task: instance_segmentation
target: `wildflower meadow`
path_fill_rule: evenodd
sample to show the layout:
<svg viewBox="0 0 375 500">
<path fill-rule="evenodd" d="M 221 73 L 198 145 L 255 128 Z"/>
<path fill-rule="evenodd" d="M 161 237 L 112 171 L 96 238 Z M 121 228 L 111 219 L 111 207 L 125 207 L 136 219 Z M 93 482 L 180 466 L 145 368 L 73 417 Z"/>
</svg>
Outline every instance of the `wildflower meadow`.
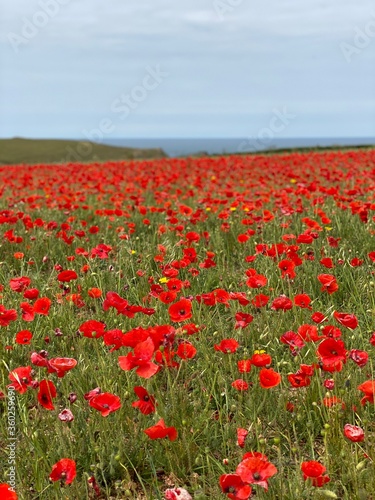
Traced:
<svg viewBox="0 0 375 500">
<path fill-rule="evenodd" d="M 180 500 L 226 499 L 375 499 L 375 370 L 375 149 L 339 151 L 185 158 L 81 164 L 0 166 L 0 412 L 0 500 L 155 499 Z"/>
</svg>

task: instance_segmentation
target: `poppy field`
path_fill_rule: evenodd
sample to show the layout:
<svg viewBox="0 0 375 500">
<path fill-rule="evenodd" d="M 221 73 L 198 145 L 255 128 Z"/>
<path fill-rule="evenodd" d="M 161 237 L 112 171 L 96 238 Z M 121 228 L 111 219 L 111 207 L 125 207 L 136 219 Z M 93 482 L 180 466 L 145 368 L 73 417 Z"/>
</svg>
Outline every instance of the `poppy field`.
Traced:
<svg viewBox="0 0 375 500">
<path fill-rule="evenodd" d="M 364 150 L 172 159 L 85 164 L 16 166 L 0 167 L 0 472 L 0 498 L 5 500 L 94 499 L 161 499 L 174 500 L 233 499 L 375 499 L 375 150 Z"/>
</svg>

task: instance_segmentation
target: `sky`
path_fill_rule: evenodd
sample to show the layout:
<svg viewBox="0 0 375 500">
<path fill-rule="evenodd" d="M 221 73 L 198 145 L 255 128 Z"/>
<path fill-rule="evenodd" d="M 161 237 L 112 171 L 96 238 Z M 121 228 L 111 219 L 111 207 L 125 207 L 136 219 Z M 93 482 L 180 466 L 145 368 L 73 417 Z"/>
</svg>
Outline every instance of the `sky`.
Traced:
<svg viewBox="0 0 375 500">
<path fill-rule="evenodd" d="M 373 0 L 177 0 L 15 0 L 0 0 L 0 137 L 69 138 L 199 138 L 265 136 L 272 134 L 278 137 L 375 137 L 375 6 Z"/>
</svg>

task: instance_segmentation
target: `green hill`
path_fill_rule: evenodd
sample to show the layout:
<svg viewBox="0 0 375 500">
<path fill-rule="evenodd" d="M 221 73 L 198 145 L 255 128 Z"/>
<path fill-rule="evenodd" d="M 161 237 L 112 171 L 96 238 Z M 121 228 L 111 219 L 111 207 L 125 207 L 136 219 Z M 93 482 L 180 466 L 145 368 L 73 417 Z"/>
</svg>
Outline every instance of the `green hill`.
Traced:
<svg viewBox="0 0 375 500">
<path fill-rule="evenodd" d="M 95 161 L 101 162 L 113 160 L 148 159 L 158 158 L 162 158 L 167 156 L 162 149 L 140 149 L 116 147 L 83 141 L 64 140 L 34 139 L 12 138 L 14 139 L 0 139 L 0 164 L 27 164 L 50 163 L 86 162 Z"/>
</svg>

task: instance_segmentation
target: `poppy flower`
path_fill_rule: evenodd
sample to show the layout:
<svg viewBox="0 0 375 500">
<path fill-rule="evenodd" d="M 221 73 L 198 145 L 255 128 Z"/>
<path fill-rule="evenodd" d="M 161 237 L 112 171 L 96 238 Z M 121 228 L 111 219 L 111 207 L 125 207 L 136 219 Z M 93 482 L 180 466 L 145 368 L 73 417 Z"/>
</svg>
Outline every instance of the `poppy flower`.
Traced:
<svg viewBox="0 0 375 500">
<path fill-rule="evenodd" d="M 334 266 L 333 262 L 331 258 L 325 257 L 320 260 L 320 264 L 329 269 L 332 268 L 334 268 Z"/>
<path fill-rule="evenodd" d="M 342 313 L 335 311 L 333 315 L 336 320 L 341 324 L 346 327 L 353 330 L 358 326 L 358 321 L 357 317 L 353 314 L 346 313 Z"/>
<path fill-rule="evenodd" d="M 78 330 L 82 333 L 84 337 L 91 338 L 99 338 L 103 336 L 105 332 L 106 325 L 103 322 L 95 320 L 89 320 L 81 324 Z"/>
<path fill-rule="evenodd" d="M 165 490 L 164 495 L 165 500 L 193 500 L 192 497 L 186 489 L 182 488 L 167 488 L 169 489 Z"/>
<path fill-rule="evenodd" d="M 245 441 L 248 434 L 248 430 L 243 428 L 238 428 L 237 431 L 237 445 L 242 448 L 244 448 L 245 444 Z"/>
<path fill-rule="evenodd" d="M 349 358 L 357 364 L 360 368 L 364 367 L 367 363 L 369 358 L 369 354 L 365 351 L 363 351 L 356 349 L 352 349 L 349 354 Z"/>
<path fill-rule="evenodd" d="M 282 295 L 281 297 L 275 298 L 271 306 L 272 311 L 273 310 L 281 310 L 285 312 L 286 311 L 292 309 L 293 305 L 293 302 L 287 297 Z"/>
<path fill-rule="evenodd" d="M 310 305 L 311 301 L 311 298 L 306 294 L 299 294 L 294 297 L 294 304 L 299 307 L 302 308 L 312 309 Z"/>
<path fill-rule="evenodd" d="M 238 348 L 240 344 L 235 340 L 235 339 L 232 338 L 228 339 L 224 339 L 219 343 L 221 344 L 215 344 L 214 346 L 214 350 L 216 351 L 220 351 L 227 354 L 230 353 L 235 353 Z"/>
<path fill-rule="evenodd" d="M 327 338 L 322 341 L 318 347 L 317 352 L 318 357 L 321 359 L 325 366 L 333 365 L 338 362 L 346 362 L 347 351 L 346 351 L 344 342 L 339 339 Z"/>
<path fill-rule="evenodd" d="M 167 304 L 171 304 L 176 299 L 177 295 L 177 293 L 173 291 L 162 291 L 158 296 L 159 299 L 162 303 Z"/>
<path fill-rule="evenodd" d="M 10 323 L 11 322 L 16 320 L 17 318 L 17 311 L 13 309 L 6 310 L 6 308 L 2 305 L 0 305 L 0 326 L 7 327 Z"/>
<path fill-rule="evenodd" d="M 74 460 L 66 458 L 60 459 L 60 461 L 53 465 L 51 473 L 49 477 L 50 481 L 61 481 L 68 485 L 72 483 L 76 476 L 76 464 Z"/>
<path fill-rule="evenodd" d="M 325 407 L 330 408 L 334 407 L 336 405 L 341 405 L 341 407 L 343 410 L 347 407 L 346 406 L 342 399 L 337 397 L 338 396 L 334 396 L 330 397 L 326 397 L 322 399 L 322 402 Z"/>
<path fill-rule="evenodd" d="M 324 474 L 326 471 L 326 467 L 316 461 L 309 461 L 301 463 L 301 470 L 303 474 L 304 480 L 310 480 L 313 486 L 320 487 L 329 482 L 330 478 Z"/>
<path fill-rule="evenodd" d="M 90 288 L 87 293 L 88 293 L 88 296 L 95 299 L 98 298 L 100 298 L 102 295 L 102 291 L 98 288 Z"/>
<path fill-rule="evenodd" d="M 32 332 L 28 330 L 21 330 L 23 331 L 19 331 L 16 335 L 15 342 L 22 345 L 29 345 L 33 336 Z"/>
<path fill-rule="evenodd" d="M 238 466 L 236 470 L 236 474 L 238 474 L 243 482 L 249 484 L 253 485 L 254 484 L 263 487 L 267 492 L 268 488 L 268 479 L 275 475 L 278 472 L 276 467 L 266 459 L 262 457 L 253 456 L 242 461 Z"/>
<path fill-rule="evenodd" d="M 145 378 L 149 378 L 156 374 L 159 370 L 159 366 L 151 361 L 155 351 L 155 346 L 150 336 L 146 340 L 137 344 L 134 349 L 134 354 L 130 353 L 126 356 L 119 356 L 118 360 L 120 368 L 125 371 L 133 370 L 133 368 L 137 368 L 136 373 L 141 377 Z"/>
<path fill-rule="evenodd" d="M 65 374 L 72 369 L 77 365 L 77 361 L 73 358 L 51 358 L 49 361 L 49 365 L 51 368 L 50 373 L 56 372 L 57 376 L 60 378 L 64 377 Z"/>
<path fill-rule="evenodd" d="M 358 386 L 357 389 L 364 393 L 364 397 L 362 398 L 361 403 L 363 406 L 366 402 L 373 403 L 374 403 L 375 384 L 375 380 L 367 380 Z"/>
<path fill-rule="evenodd" d="M 31 376 L 32 368 L 29 366 L 25 367 L 20 367 L 15 369 L 10 372 L 9 377 L 10 381 L 12 382 L 11 386 L 18 392 L 22 394 L 26 392 L 28 387 L 31 387 L 33 383 L 32 374 Z"/>
<path fill-rule="evenodd" d="M 250 359 L 251 364 L 257 367 L 261 367 L 270 366 L 272 362 L 272 357 L 268 354 L 263 351 L 256 351 Z"/>
<path fill-rule="evenodd" d="M 235 314 L 236 323 L 235 324 L 235 329 L 244 328 L 248 326 L 253 320 L 254 318 L 251 314 L 240 312 L 239 312 Z"/>
<path fill-rule="evenodd" d="M 281 375 L 277 372 L 275 372 L 272 368 L 266 369 L 268 368 L 262 368 L 259 373 L 259 380 L 261 387 L 265 389 L 269 389 L 276 386 L 280 384 L 281 380 Z"/>
<path fill-rule="evenodd" d="M 74 420 L 74 416 L 70 409 L 63 409 L 58 415 L 59 420 L 63 422 L 71 422 Z"/>
<path fill-rule="evenodd" d="M 35 300 L 38 298 L 39 294 L 39 290 L 35 288 L 29 288 L 23 293 L 23 297 L 30 300 Z"/>
<path fill-rule="evenodd" d="M 193 316 L 191 311 L 192 307 L 191 301 L 186 299 L 182 299 L 170 306 L 168 310 L 171 321 L 175 322 L 179 322 L 190 319 Z"/>
<path fill-rule="evenodd" d="M 89 405 L 95 409 L 101 412 L 102 416 L 105 417 L 121 408 L 121 402 L 119 397 L 113 394 L 109 393 L 101 393 L 94 396 L 89 399 Z"/>
<path fill-rule="evenodd" d="M 245 359 L 247 360 L 241 360 L 237 362 L 237 366 L 240 373 L 247 373 L 251 371 L 251 360 L 249 359 Z"/>
<path fill-rule="evenodd" d="M 108 346 L 112 346 L 112 347 L 109 352 L 112 352 L 119 349 L 123 344 L 123 340 L 124 336 L 122 330 L 116 329 L 112 329 L 114 330 L 109 330 L 104 333 L 103 338 L 104 344 Z"/>
<path fill-rule="evenodd" d="M 322 285 L 321 291 L 325 291 L 329 293 L 327 294 L 332 294 L 336 292 L 339 289 L 335 276 L 328 274 L 321 274 L 317 277 L 318 279 Z"/>
<path fill-rule="evenodd" d="M 12 290 L 18 293 L 24 292 L 29 286 L 32 280 L 28 277 L 17 277 L 19 278 L 14 278 L 10 280 L 9 285 L 11 289 Z"/>
<path fill-rule="evenodd" d="M 39 385 L 39 389 L 38 393 L 37 398 L 39 402 L 45 409 L 50 410 L 54 410 L 55 408 L 53 404 L 52 399 L 56 397 L 57 391 L 55 386 L 52 381 L 46 380 L 42 380 Z"/>
<path fill-rule="evenodd" d="M 50 307 L 51 305 L 51 300 L 48 298 L 44 297 L 36 300 L 33 307 L 33 313 L 41 315 L 48 316 Z"/>
<path fill-rule="evenodd" d="M 17 494 L 16 493 L 11 486 L 5 483 L 1 483 L 3 484 L 0 484 L 0 498 L 3 500 L 17 500 L 18 498 Z"/>
<path fill-rule="evenodd" d="M 238 474 L 225 474 L 220 476 L 220 480 L 219 481 L 222 492 L 225 493 L 230 500 L 247 500 L 252 495 L 252 490 L 250 486 L 244 482 L 242 480 Z"/>
<path fill-rule="evenodd" d="M 195 357 L 197 352 L 197 350 L 190 342 L 184 341 L 178 345 L 177 352 L 176 354 L 182 359 L 191 359 Z"/>
<path fill-rule="evenodd" d="M 300 336 L 296 334 L 296 333 L 292 331 L 288 331 L 281 336 L 280 339 L 281 342 L 288 345 L 290 349 L 292 354 L 295 355 L 297 354 L 299 350 L 303 348 L 305 344 Z"/>
<path fill-rule="evenodd" d="M 152 440 L 165 438 L 166 436 L 171 441 L 176 440 L 178 435 L 177 430 L 173 427 L 166 427 L 164 419 L 160 419 L 155 425 L 144 430 L 144 433 Z"/>
<path fill-rule="evenodd" d="M 344 425 L 344 434 L 346 438 L 353 442 L 360 442 L 364 441 L 364 437 L 365 438 L 363 429 L 361 427 L 349 424 Z"/>
<path fill-rule="evenodd" d="M 154 396 L 150 395 L 146 389 L 140 386 L 136 386 L 134 389 L 135 394 L 138 396 L 139 400 L 132 403 L 132 407 L 137 408 L 141 411 L 142 414 L 147 415 L 155 412 L 155 408 L 156 404 Z"/>
<path fill-rule="evenodd" d="M 318 324 L 322 323 L 327 320 L 327 318 L 323 313 L 319 312 L 316 312 L 311 315 L 311 318 L 313 322 Z"/>
<path fill-rule="evenodd" d="M 298 334 L 301 338 L 302 339 L 307 342 L 315 342 L 319 340 L 320 340 L 317 327 L 314 325 L 304 324 L 299 327 L 297 332 Z"/>
<path fill-rule="evenodd" d="M 22 319 L 27 322 L 31 322 L 33 321 L 35 316 L 34 312 L 33 307 L 32 305 L 26 302 L 22 302 L 20 305 L 20 307 L 22 311 Z"/>
<path fill-rule="evenodd" d="M 282 273 L 282 278 L 289 277 L 287 278 L 294 279 L 296 276 L 296 272 L 294 271 L 295 267 L 296 267 L 294 262 L 293 261 L 288 259 L 283 259 L 285 260 L 280 261 L 278 265 L 278 266 Z"/>
<path fill-rule="evenodd" d="M 258 295 L 254 297 L 251 301 L 252 305 L 257 308 L 260 308 L 266 306 L 269 301 L 269 296 L 262 294 L 258 294 Z"/>
<path fill-rule="evenodd" d="M 238 379 L 231 383 L 232 388 L 233 387 L 239 391 L 244 391 L 248 390 L 249 386 L 249 384 L 245 381 L 242 379 Z"/>
<path fill-rule="evenodd" d="M 78 276 L 76 272 L 72 270 L 67 270 L 60 272 L 57 277 L 58 281 L 63 282 L 69 282 L 78 278 Z"/>
</svg>

